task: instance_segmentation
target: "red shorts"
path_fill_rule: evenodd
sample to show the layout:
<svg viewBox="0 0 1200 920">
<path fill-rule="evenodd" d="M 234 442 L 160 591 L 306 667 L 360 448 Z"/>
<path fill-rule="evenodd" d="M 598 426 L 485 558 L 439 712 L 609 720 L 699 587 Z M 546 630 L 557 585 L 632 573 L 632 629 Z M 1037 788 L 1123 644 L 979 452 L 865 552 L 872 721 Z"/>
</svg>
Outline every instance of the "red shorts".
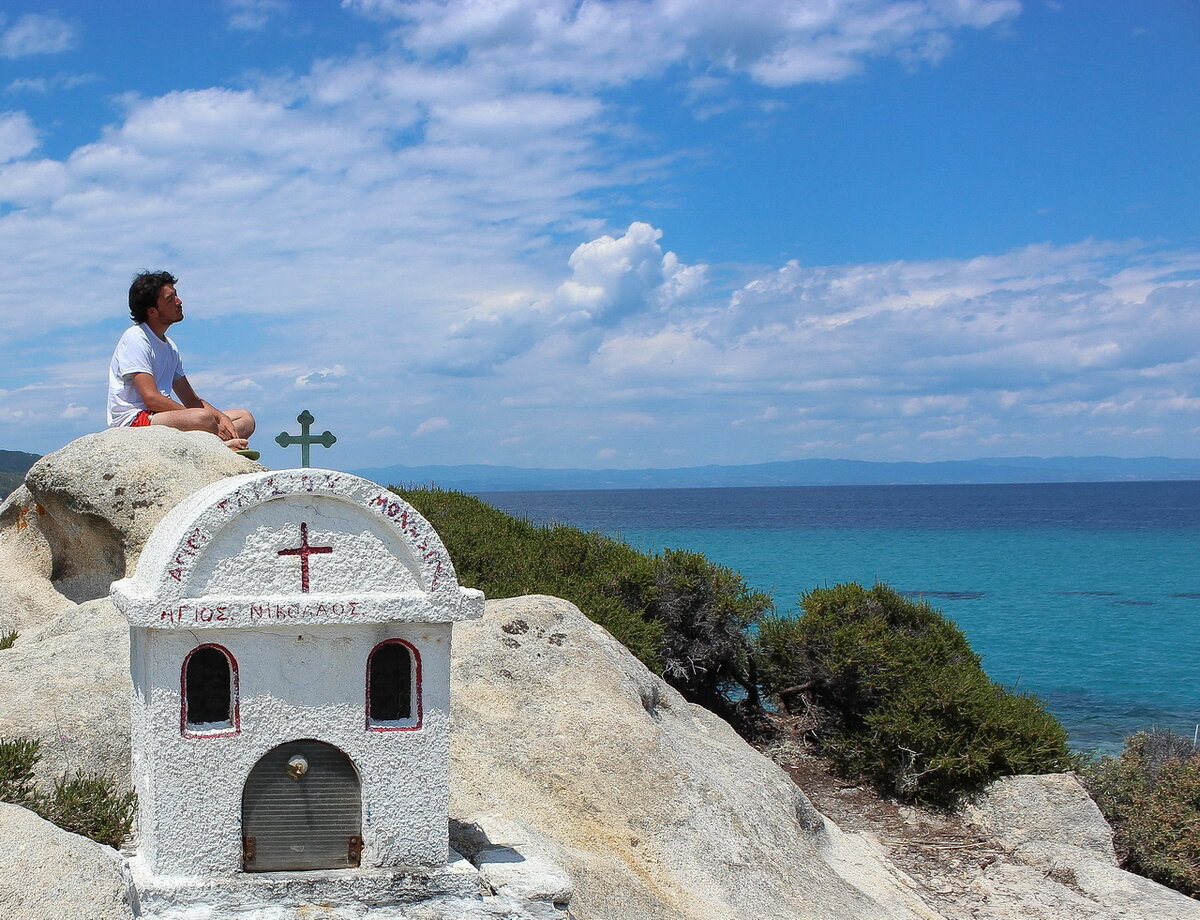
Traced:
<svg viewBox="0 0 1200 920">
<path fill-rule="evenodd" d="M 151 414 L 145 410 L 140 410 L 128 427 L 143 427 L 151 425 Z"/>
</svg>

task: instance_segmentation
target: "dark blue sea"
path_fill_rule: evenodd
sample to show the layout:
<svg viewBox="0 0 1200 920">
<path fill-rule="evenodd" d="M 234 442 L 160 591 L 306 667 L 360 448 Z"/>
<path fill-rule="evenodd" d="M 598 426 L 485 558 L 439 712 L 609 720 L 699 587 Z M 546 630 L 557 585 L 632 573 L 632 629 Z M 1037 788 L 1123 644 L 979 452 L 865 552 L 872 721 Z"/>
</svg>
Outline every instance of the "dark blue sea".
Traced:
<svg viewBox="0 0 1200 920">
<path fill-rule="evenodd" d="M 1114 752 L 1131 731 L 1157 726 L 1192 736 L 1200 719 L 1200 481 L 1055 484 L 863 486 L 479 493 L 482 499 L 515 515 L 602 531 L 649 552 L 673 547 L 694 550 L 741 573 L 752 587 L 771 593 L 780 611 L 795 610 L 802 591 L 851 580 L 868 586 L 880 580 L 903 592 L 927 599 L 960 624 L 994 680 L 1041 696 L 1068 729 L 1074 748 Z"/>
</svg>

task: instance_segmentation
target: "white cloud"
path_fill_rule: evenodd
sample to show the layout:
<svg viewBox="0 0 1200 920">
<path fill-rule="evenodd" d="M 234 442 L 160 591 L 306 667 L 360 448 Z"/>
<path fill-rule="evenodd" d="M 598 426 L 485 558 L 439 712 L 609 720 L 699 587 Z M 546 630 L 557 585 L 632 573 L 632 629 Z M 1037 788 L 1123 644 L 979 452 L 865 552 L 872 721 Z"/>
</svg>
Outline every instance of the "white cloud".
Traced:
<svg viewBox="0 0 1200 920">
<path fill-rule="evenodd" d="M 91 415 L 91 411 L 88 407 L 78 405 L 72 402 L 63 410 L 60 417 L 64 419 L 72 420 L 86 418 Z"/>
<path fill-rule="evenodd" d="M 43 95 L 59 89 L 70 89 L 96 82 L 98 78 L 95 74 L 87 73 L 75 73 L 61 72 L 49 77 L 23 77 L 12 80 L 5 88 L 6 94 L 15 95 L 21 93 L 33 93 Z"/>
<path fill-rule="evenodd" d="M 957 0 L 947 3 L 893 3 L 882 0 L 692 0 L 615 0 L 604 1 L 546 0 L 532 5 L 525 0 L 415 0 L 343 0 L 343 6 L 371 17 L 401 21 L 406 46 L 431 58 L 451 49 L 461 49 L 472 63 L 508 73 L 532 86 L 567 81 L 575 85 L 610 85 L 659 73 L 674 65 L 684 64 L 702 73 L 746 74 L 763 85 L 775 87 L 840 79 L 859 71 L 870 58 L 894 54 L 907 61 L 936 61 L 946 54 L 952 31 L 963 28 L 986 28 L 1020 13 L 1018 0 Z"/>
<path fill-rule="evenodd" d="M 423 421 L 413 432 L 413 436 L 422 436 L 450 428 L 450 424 L 449 420 L 443 417 L 432 417 Z"/>
<path fill-rule="evenodd" d="M 234 29 L 244 31 L 257 31 L 266 27 L 271 18 L 287 11 L 289 4 L 284 0 L 223 0 L 223 5 L 227 13 L 229 26 Z"/>
<path fill-rule="evenodd" d="M 570 319 L 577 318 L 592 324 L 612 325 L 633 314 L 649 309 L 666 309 L 696 292 L 703 283 L 704 266 L 683 266 L 673 252 L 663 253 L 658 241 L 663 232 L 643 222 L 634 222 L 620 239 L 606 235 L 577 247 L 569 259 L 572 278 L 560 286 L 554 298 L 556 310 Z"/>
<path fill-rule="evenodd" d="M 1039 417 L 1073 418 L 1104 413 L 1134 419 L 1196 412 L 1189 399 L 1200 352 L 1200 328 L 1190 319 L 1200 307 L 1200 252 L 1163 252 L 1143 245 L 1087 242 L 1063 247 L 1041 245 L 969 260 L 809 267 L 792 262 L 745 285 L 730 297 L 729 310 L 685 309 L 664 317 L 658 328 L 626 328 L 606 338 L 589 367 L 593 380 L 662 382 L 693 400 L 728 405 L 732 424 L 745 426 L 752 418 L 734 413 L 742 398 L 783 400 L 829 430 L 842 431 L 847 451 L 865 428 L 877 435 L 908 430 L 926 439 L 966 446 Z M 1057 430 L 1042 432 L 1043 439 L 1057 443 L 1073 426 L 1059 423 Z"/>
<path fill-rule="evenodd" d="M 38 144 L 37 133 L 26 113 L 18 111 L 0 113 L 0 165 L 25 156 L 34 150 Z"/>
<path fill-rule="evenodd" d="M 322 368 L 295 378 L 294 385 L 297 389 L 304 389 L 335 385 L 339 381 L 347 376 L 345 368 L 341 364 L 336 364 L 331 367 Z M 246 389 L 243 385 L 237 389 Z"/>
<path fill-rule="evenodd" d="M 42 54 L 55 54 L 70 50 L 75 44 L 76 28 L 56 14 L 26 13 L 7 26 L 0 19 L 0 57 L 11 59 Z"/>
<path fill-rule="evenodd" d="M 264 388 L 253 379 L 246 377 L 235 379 L 224 383 L 224 389 L 230 392 L 260 391 Z"/>
<path fill-rule="evenodd" d="M 633 222 L 621 237 L 604 235 L 576 247 L 568 261 L 571 277 L 559 285 L 551 296 L 540 301 L 505 304 L 502 309 L 477 311 L 463 322 L 453 325 L 444 347 L 433 352 L 431 366 L 453 373 L 472 375 L 490 373 L 497 365 L 537 348 L 561 350 L 578 361 L 601 344 L 606 331 L 651 314 L 664 313 L 686 303 L 704 287 L 706 266 L 682 264 L 673 252 L 664 252 L 658 242 L 663 232 L 643 222 Z"/>
</svg>

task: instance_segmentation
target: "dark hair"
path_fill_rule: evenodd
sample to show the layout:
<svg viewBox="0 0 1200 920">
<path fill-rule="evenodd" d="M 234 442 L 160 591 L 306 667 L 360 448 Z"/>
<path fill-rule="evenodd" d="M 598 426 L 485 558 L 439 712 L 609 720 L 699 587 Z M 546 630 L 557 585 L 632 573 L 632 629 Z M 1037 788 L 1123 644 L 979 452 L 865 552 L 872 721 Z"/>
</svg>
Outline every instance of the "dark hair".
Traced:
<svg viewBox="0 0 1200 920">
<path fill-rule="evenodd" d="M 165 285 L 177 285 L 177 279 L 167 271 L 154 272 L 142 271 L 135 276 L 129 290 L 129 309 L 132 322 L 141 323 L 145 322 L 149 308 L 155 305 L 159 293 Z"/>
</svg>

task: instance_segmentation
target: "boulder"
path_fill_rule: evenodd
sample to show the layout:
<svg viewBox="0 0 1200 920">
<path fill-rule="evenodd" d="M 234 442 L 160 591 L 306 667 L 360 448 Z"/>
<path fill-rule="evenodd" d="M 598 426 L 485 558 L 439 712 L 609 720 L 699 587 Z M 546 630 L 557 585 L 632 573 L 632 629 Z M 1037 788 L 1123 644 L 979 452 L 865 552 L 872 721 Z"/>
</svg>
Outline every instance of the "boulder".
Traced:
<svg viewBox="0 0 1200 920">
<path fill-rule="evenodd" d="M 128 880 L 121 855 L 117 851 L 61 829 L 27 810 L 14 805 L 0 803 L 0 852 L 4 866 L 0 874 L 0 916 L 10 920 L 130 920 L 132 913 Z"/>
<path fill-rule="evenodd" d="M 702 920 L 802 920 L 894 920 L 936 917 L 874 851 L 842 838 L 779 767 L 753 749 L 722 720 L 685 700 L 570 603 L 546 596 L 488 602 L 485 618 L 456 626 L 452 667 L 451 804 L 455 843 L 497 877 L 497 851 L 508 853 L 500 879 L 521 887 L 543 878 L 546 863 L 561 867 L 570 880 L 570 910 L 582 920 Z M 512 880 L 513 866 L 528 865 L 530 878 Z"/>
<path fill-rule="evenodd" d="M 1090 853 L 1096 858 L 1116 865 L 1112 830 L 1089 794 L 1073 774 L 1051 774 L 1049 775 L 1004 777 L 992 783 L 963 809 L 965 819 L 990 837 L 1012 847 L 1032 841 L 1077 847 Z"/>
<path fill-rule="evenodd" d="M 32 632 L 22 634 L 12 648 L 0 652 L 0 736 L 38 739 L 42 756 L 35 775 L 43 786 L 49 786 L 61 773 L 78 771 L 114 773 L 121 789 L 130 787 L 129 643 L 127 621 L 106 598 L 70 607 L 52 622 Z"/>
<path fill-rule="evenodd" d="M 128 624 L 107 599 L 109 583 L 131 569 L 158 520 L 183 497 L 214 480 L 263 468 L 231 451 L 210 434 L 153 428 L 112 429 L 83 437 L 36 462 L 21 485 L 0 506 L 0 634 L 18 632 L 14 647 L 0 652 L 0 737 L 28 737 L 42 743 L 38 777 L 44 784 L 66 771 L 113 772 L 124 787 L 129 781 Z"/>
<path fill-rule="evenodd" d="M 72 601 L 57 591 L 51 581 L 52 561 L 50 546 L 40 528 L 39 504 L 23 484 L 12 492 L 0 506 L 0 635 L 16 632 L 23 633 L 46 623 L 74 605 Z"/>
<path fill-rule="evenodd" d="M 963 810 L 965 819 L 1009 852 L 1011 858 L 991 864 L 974 885 L 987 901 L 987 912 L 980 915 L 986 918 L 1036 920 L 1200 920 L 1200 902 L 1118 867 L 1112 844 L 1112 830 L 1074 774 L 1007 777 L 995 782 Z"/>
<path fill-rule="evenodd" d="M 110 429 L 81 438 L 36 462 L 25 478 L 25 491 L 34 506 L 22 505 L 26 527 L 35 526 L 45 540 L 50 572 L 45 572 L 45 552 L 38 559 L 38 575 L 49 578 L 59 593 L 76 602 L 107 596 L 110 583 L 132 570 L 144 544 L 161 517 L 181 499 L 202 486 L 225 477 L 265 469 L 228 449 L 219 439 L 203 432 L 179 432 L 163 427 Z"/>
</svg>

